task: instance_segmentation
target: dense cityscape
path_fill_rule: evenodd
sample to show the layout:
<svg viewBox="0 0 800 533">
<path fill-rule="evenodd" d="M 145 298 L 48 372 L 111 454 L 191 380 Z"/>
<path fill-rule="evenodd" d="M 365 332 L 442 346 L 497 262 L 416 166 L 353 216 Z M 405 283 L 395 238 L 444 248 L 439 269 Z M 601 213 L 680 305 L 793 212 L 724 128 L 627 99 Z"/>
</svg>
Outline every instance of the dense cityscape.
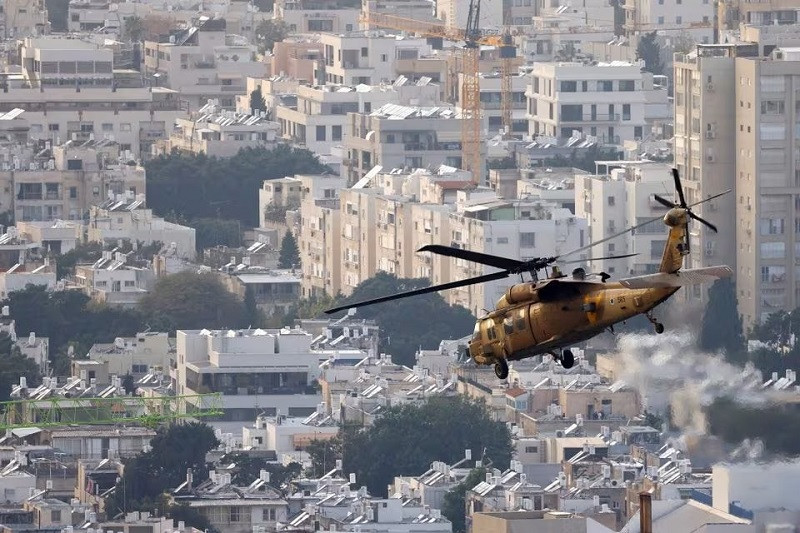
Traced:
<svg viewBox="0 0 800 533">
<path fill-rule="evenodd" d="M 800 382 L 800 60 L 799 0 L 263 0 L 1 0 L 0 25 L 0 533 L 589 533 L 622 532 L 788 533 L 800 531 Z M 359 303 L 409 291 L 424 294 L 363 307 Z"/>
</svg>

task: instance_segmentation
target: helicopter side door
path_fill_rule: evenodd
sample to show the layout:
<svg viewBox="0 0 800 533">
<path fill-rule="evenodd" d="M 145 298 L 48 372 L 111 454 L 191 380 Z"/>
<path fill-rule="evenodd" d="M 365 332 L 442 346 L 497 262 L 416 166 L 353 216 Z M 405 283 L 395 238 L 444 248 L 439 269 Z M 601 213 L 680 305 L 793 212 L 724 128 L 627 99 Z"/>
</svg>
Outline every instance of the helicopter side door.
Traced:
<svg viewBox="0 0 800 533">
<path fill-rule="evenodd" d="M 526 305 L 518 308 L 507 311 L 503 321 L 504 346 L 507 355 L 527 348 L 536 343 L 536 339 L 530 325 L 529 311 L 530 307 Z"/>
</svg>

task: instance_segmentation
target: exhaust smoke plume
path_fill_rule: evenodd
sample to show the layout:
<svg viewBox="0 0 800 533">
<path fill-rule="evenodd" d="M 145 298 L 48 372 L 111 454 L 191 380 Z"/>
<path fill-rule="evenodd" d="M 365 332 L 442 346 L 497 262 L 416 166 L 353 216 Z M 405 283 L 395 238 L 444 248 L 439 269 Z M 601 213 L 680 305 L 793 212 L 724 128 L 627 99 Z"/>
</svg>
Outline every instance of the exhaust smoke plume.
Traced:
<svg viewBox="0 0 800 533">
<path fill-rule="evenodd" d="M 640 392 L 645 408 L 654 412 L 666 413 L 671 405 L 673 422 L 685 431 L 691 433 L 706 433 L 706 421 L 703 409 L 717 398 L 727 396 L 744 403 L 762 403 L 765 396 L 759 392 L 759 386 L 763 383 L 760 372 L 750 365 L 743 369 L 730 364 L 719 354 L 704 353 L 696 347 L 694 337 L 686 330 L 675 330 L 661 335 L 645 334 L 626 334 L 619 337 L 617 342 L 618 364 L 620 379 Z"/>
</svg>

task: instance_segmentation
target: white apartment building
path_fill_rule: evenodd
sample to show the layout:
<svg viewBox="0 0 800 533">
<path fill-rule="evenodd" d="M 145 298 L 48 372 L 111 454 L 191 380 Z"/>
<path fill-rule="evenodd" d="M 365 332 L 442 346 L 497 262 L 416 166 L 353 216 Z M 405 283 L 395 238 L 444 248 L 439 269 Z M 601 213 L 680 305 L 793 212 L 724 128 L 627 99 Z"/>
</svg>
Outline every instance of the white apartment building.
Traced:
<svg viewBox="0 0 800 533">
<path fill-rule="evenodd" d="M 327 85 L 297 87 L 296 103 L 292 105 L 279 104 L 274 107 L 274 116 L 279 124 L 282 138 L 296 145 L 303 146 L 318 154 L 329 154 L 332 148 L 343 144 L 348 133 L 347 126 L 347 113 L 369 113 L 380 108 L 386 104 L 415 105 L 431 106 L 439 103 L 439 87 L 431 84 L 420 85 L 408 83 L 407 79 L 401 78 L 393 85 L 365 85 L 349 86 Z"/>
<path fill-rule="evenodd" d="M 119 252 L 104 251 L 102 257 L 90 265 L 77 265 L 75 271 L 75 282 L 89 297 L 98 302 L 106 305 L 125 308 L 135 308 L 141 298 L 145 296 L 155 283 L 155 275 L 152 269 L 143 266 L 131 265 L 127 264 L 127 255 Z"/>
<path fill-rule="evenodd" d="M 800 267 L 796 264 L 800 253 L 800 139 L 797 122 L 800 111 L 793 95 L 800 87 L 797 80 L 800 75 L 800 48 L 786 48 L 778 47 L 766 58 L 736 57 L 735 62 L 736 73 L 734 102 L 741 102 L 735 109 L 736 221 L 736 275 L 739 305 L 745 328 L 764 320 L 768 314 L 780 310 L 791 311 L 800 305 Z"/>
<path fill-rule="evenodd" d="M 465 28 L 467 22 L 469 3 L 458 0 L 442 0 L 435 3 L 435 16 L 445 22 L 455 21 L 453 25 L 458 28 Z M 504 9 L 504 2 L 489 1 L 480 3 L 480 18 L 478 22 L 480 28 L 485 29 L 497 30 L 502 29 L 505 20 L 503 7 Z M 508 18 L 513 25 L 523 25 L 530 24 L 530 20 L 538 14 L 540 8 L 538 0 L 520 0 L 508 5 Z"/>
<path fill-rule="evenodd" d="M 50 27 L 46 2 L 42 0 L 3 0 L 2 11 L 0 15 L 2 38 L 9 39 L 40 35 L 49 33 Z"/>
<path fill-rule="evenodd" d="M 175 353 L 174 342 L 170 341 L 167 333 L 151 332 L 144 332 L 128 338 L 116 338 L 113 343 L 99 343 L 92 346 L 87 355 L 87 359 L 107 364 L 109 373 L 118 376 L 130 374 L 137 380 L 146 375 L 154 368 L 159 368 L 166 372 Z"/>
<path fill-rule="evenodd" d="M 457 168 L 461 167 L 462 151 L 461 147 L 462 121 L 460 114 L 456 109 L 448 107 L 419 107 L 388 104 L 370 113 L 352 113 L 348 115 L 347 134 L 345 144 L 347 158 L 344 162 L 350 183 L 355 183 L 376 165 L 386 168 L 422 168 L 434 165 L 445 165 Z M 481 143 L 481 150 L 485 150 L 485 143 Z"/>
<path fill-rule="evenodd" d="M 596 242 L 612 234 L 620 232 L 626 227 L 638 224 L 648 219 L 664 215 L 667 210 L 653 199 L 654 193 L 671 200 L 675 194 L 670 164 L 638 162 L 614 162 L 614 167 L 608 174 L 598 175 L 580 174 L 575 177 L 576 216 L 586 219 L 588 227 L 589 242 Z M 589 250 L 590 257 L 603 257 L 633 253 L 638 255 L 630 258 L 598 261 L 592 262 L 593 270 L 605 272 L 616 278 L 632 275 L 643 275 L 657 272 L 666 242 L 668 229 L 660 219 L 635 230 L 635 234 L 628 233 Z"/>
<path fill-rule="evenodd" d="M 319 354 L 311 349 L 312 336 L 301 330 L 200 330 L 178 330 L 177 335 L 177 363 L 171 374 L 177 394 L 191 395 L 216 392 L 221 393 L 224 413 L 221 423 L 252 420 L 262 413 L 273 415 L 304 416 L 314 412 L 321 399 L 313 384 L 319 372 Z"/>
<path fill-rule="evenodd" d="M 339 0 L 277 0 L 274 5 L 274 18 L 286 24 L 292 33 L 313 33 L 322 32 L 339 34 L 353 31 L 359 28 L 360 3 L 356 3 Z"/>
<path fill-rule="evenodd" d="M 696 50 L 684 56 L 676 54 L 674 63 L 675 85 L 674 160 L 681 177 L 687 201 L 693 203 L 711 195 L 737 187 L 736 153 L 737 118 L 735 61 L 738 56 L 758 55 L 757 45 L 740 43 L 724 45 L 698 45 Z M 693 252 L 686 261 L 694 268 L 722 264 L 735 267 L 737 259 L 736 213 L 737 193 L 735 192 L 706 204 L 701 204 L 694 209 L 696 213 L 718 225 L 723 230 L 715 233 L 700 225 L 695 225 L 690 233 L 690 244 Z M 693 301 L 704 301 L 707 291 L 698 286 L 680 292 L 684 297 Z"/>
<path fill-rule="evenodd" d="M 622 5 L 625 12 L 625 19 L 624 28 L 628 37 L 634 40 L 635 36 L 654 31 L 671 39 L 685 33 L 698 43 L 714 43 L 714 22 L 716 15 L 714 2 L 709 0 L 626 0 Z"/>
<path fill-rule="evenodd" d="M 346 185 L 346 178 L 333 175 L 322 175 L 318 176 L 297 176 L 302 192 L 300 206 L 301 222 L 298 234 L 298 247 L 300 252 L 302 269 L 302 279 L 301 288 L 303 297 L 307 298 L 315 296 L 338 294 L 341 290 L 341 270 L 342 266 L 339 193 Z"/>
<path fill-rule="evenodd" d="M 169 222 L 160 217 L 153 215 L 152 210 L 145 208 L 143 195 L 137 195 L 134 200 L 130 195 L 109 200 L 98 206 L 93 206 L 90 211 L 88 233 L 88 240 L 94 242 L 108 242 L 115 243 L 121 240 L 139 241 L 145 246 L 159 242 L 180 258 L 192 260 L 196 256 L 195 241 L 195 232 L 193 228 Z"/>
<path fill-rule="evenodd" d="M 210 102 L 195 112 L 191 118 L 177 118 L 174 129 L 168 139 L 159 144 L 159 152 L 167 154 L 174 150 L 186 153 L 204 153 L 208 156 L 219 157 L 230 157 L 235 155 L 241 150 L 247 148 L 259 148 L 270 149 L 276 147 L 279 130 L 278 124 L 267 119 L 264 111 L 253 114 L 224 110 L 214 102 Z"/>
<path fill-rule="evenodd" d="M 61 220 L 57 220 L 52 222 L 28 222 L 20 221 L 15 224 L 19 235 L 28 240 L 34 242 L 40 242 L 47 251 L 57 254 L 67 253 L 76 247 L 76 245 L 82 241 L 83 233 L 83 227 L 82 223 L 69 222 Z"/>
<path fill-rule="evenodd" d="M 342 34 L 332 34 L 324 33 L 320 35 L 320 43 L 323 47 L 324 79 L 326 83 L 355 86 L 360 84 L 371 85 L 394 81 L 396 77 L 396 61 L 401 60 L 416 59 L 430 54 L 432 49 L 425 39 L 407 37 L 395 35 L 387 35 L 384 31 L 358 31 Z"/>
<path fill-rule="evenodd" d="M 482 114 L 485 118 L 488 129 L 484 134 L 490 136 L 496 135 L 503 131 L 502 116 L 502 110 L 501 78 L 499 72 L 489 74 L 481 74 L 479 82 Z M 512 99 L 512 129 L 510 133 L 516 136 L 521 136 L 528 133 L 527 102 L 525 94 L 528 82 L 528 76 L 518 72 L 511 77 Z M 464 81 L 463 74 L 459 74 L 459 95 L 462 94 L 462 86 Z"/>
<path fill-rule="evenodd" d="M 20 235 L 16 227 L 11 226 L 0 237 L 0 298 L 6 298 L 9 293 L 24 289 L 29 285 L 42 286 L 50 290 L 56 289 L 56 278 L 55 265 L 51 265 L 49 259 L 43 256 L 42 243 L 32 241 Z"/>
<path fill-rule="evenodd" d="M 367 20 L 370 14 L 384 14 L 402 17 L 407 19 L 420 20 L 431 20 L 434 15 L 434 4 L 429 0 L 368 0 L 362 3 L 362 9 Z M 374 27 L 369 27 L 365 29 L 381 29 Z"/>
<path fill-rule="evenodd" d="M 120 194 L 145 194 L 145 172 L 142 166 L 126 164 L 131 160 L 129 154 L 121 153 L 119 144 L 108 140 L 88 141 L 70 141 L 58 146 L 51 147 L 49 142 L 41 142 L 25 145 L 13 145 L 0 148 L 0 187 L 11 194 L 0 194 L 0 211 L 11 211 L 18 222 L 69 220 L 83 220 L 93 205 L 99 205 L 111 195 Z"/>
<path fill-rule="evenodd" d="M 307 417 L 288 417 L 281 415 L 274 417 L 258 416 L 254 426 L 242 428 L 242 443 L 245 448 L 251 447 L 257 450 L 273 450 L 279 458 L 285 453 L 292 453 L 304 449 L 313 441 L 330 439 L 337 436 L 339 429 L 338 424 L 328 415 L 324 413 L 325 403 L 319 403 L 316 411 Z"/>
<path fill-rule="evenodd" d="M 25 38 L 19 49 L 23 80 L 32 87 L 68 86 L 73 88 L 77 86 L 111 86 L 113 82 L 113 51 L 109 48 L 103 48 L 88 41 L 54 37 Z"/>
<path fill-rule="evenodd" d="M 156 85 L 170 88 L 179 92 L 182 99 L 188 102 L 190 111 L 198 110 L 212 98 L 223 108 L 233 110 L 236 105 L 236 95 L 245 93 L 245 81 L 247 77 L 264 77 L 267 73 L 267 65 L 255 59 L 257 49 L 241 36 L 227 34 L 225 20 L 202 17 L 197 24 L 187 29 L 172 33 L 166 42 L 144 41 L 144 72 Z"/>
<path fill-rule="evenodd" d="M 652 74 L 642 71 L 640 64 L 613 62 L 600 62 L 595 65 L 579 63 L 539 63 L 534 65 L 527 92 L 529 127 L 529 135 L 557 138 L 570 138 L 575 130 L 596 138 L 600 144 L 621 147 L 625 140 L 641 139 L 650 134 L 648 110 L 658 111 L 659 116 L 664 111 L 652 106 L 661 99 L 665 105 L 669 98 L 665 89 L 654 87 Z"/>
</svg>

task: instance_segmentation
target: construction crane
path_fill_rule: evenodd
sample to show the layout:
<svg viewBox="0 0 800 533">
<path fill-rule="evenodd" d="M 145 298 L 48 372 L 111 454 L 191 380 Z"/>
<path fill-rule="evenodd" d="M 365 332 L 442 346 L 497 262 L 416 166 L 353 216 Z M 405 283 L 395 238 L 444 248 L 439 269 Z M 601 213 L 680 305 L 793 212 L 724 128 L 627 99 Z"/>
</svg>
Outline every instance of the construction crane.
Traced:
<svg viewBox="0 0 800 533">
<path fill-rule="evenodd" d="M 369 12 L 362 14 L 361 21 L 368 25 L 410 32 L 429 38 L 438 38 L 454 41 L 464 41 L 465 45 L 461 49 L 461 65 L 462 83 L 460 99 L 462 117 L 461 132 L 462 168 L 471 172 L 473 183 L 480 184 L 483 180 L 483 167 L 481 157 L 481 115 L 479 69 L 480 45 L 487 45 L 499 47 L 501 58 L 507 55 L 511 58 L 516 57 L 516 48 L 510 44 L 510 38 L 506 39 L 500 35 L 487 33 L 480 29 L 480 0 L 470 0 L 466 28 L 460 29 L 453 26 L 452 15 L 447 24 L 438 22 L 429 22 L 390 15 Z M 509 103 L 509 128 L 510 126 L 510 101 Z"/>
<path fill-rule="evenodd" d="M 173 396 L 151 396 L 93 397 L 89 398 L 53 396 L 41 399 L 32 398 L 12 401 L 0 402 L 0 430 L 28 427 L 48 427 L 74 425 L 137 424 L 151 427 L 161 423 L 182 419 L 193 419 L 215 417 L 223 414 L 221 393 L 208 394 Z"/>
</svg>

